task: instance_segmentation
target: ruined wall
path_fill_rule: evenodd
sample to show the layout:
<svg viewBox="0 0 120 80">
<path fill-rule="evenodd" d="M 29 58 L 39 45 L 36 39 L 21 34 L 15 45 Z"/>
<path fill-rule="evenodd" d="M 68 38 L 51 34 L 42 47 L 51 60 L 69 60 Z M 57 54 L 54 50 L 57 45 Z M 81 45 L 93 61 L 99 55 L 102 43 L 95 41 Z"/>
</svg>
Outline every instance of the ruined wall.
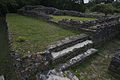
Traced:
<svg viewBox="0 0 120 80">
<path fill-rule="evenodd" d="M 117 78 L 120 79 L 120 49 L 118 49 L 118 50 L 113 57 L 109 67 L 108 69 L 112 75 L 113 75 Z"/>
<path fill-rule="evenodd" d="M 63 10 L 57 10 L 52 14 L 55 15 L 66 15 L 71 16 L 82 17 L 95 18 L 103 18 L 105 17 L 100 15 L 94 14 L 90 13 L 92 14 L 83 13 L 75 11 Z"/>
<path fill-rule="evenodd" d="M 109 40 L 117 34 L 119 33 L 120 26 L 119 17 L 107 17 L 107 18 L 95 20 L 89 21 L 77 21 L 70 19 L 64 19 L 58 22 L 58 24 L 63 25 L 70 28 L 80 31 L 84 31 L 89 33 L 90 34 L 92 39 L 95 43 L 99 43 L 104 42 L 107 40 Z"/>
<path fill-rule="evenodd" d="M 92 33 L 92 38 L 93 42 L 97 44 L 101 44 L 109 40 L 114 37 L 119 33 L 120 27 L 120 23 L 115 23 L 113 24 L 108 24 L 97 26 L 98 28 L 94 31 Z"/>
<path fill-rule="evenodd" d="M 52 18 L 45 13 L 40 11 L 33 10 L 33 9 L 38 7 L 34 6 L 26 6 L 18 10 L 18 13 L 22 15 L 34 17 L 39 18 L 43 18 L 41 19 L 48 20 Z"/>
<path fill-rule="evenodd" d="M 46 20 L 47 18 L 47 20 L 51 18 L 51 17 L 47 15 L 65 15 L 72 16 L 83 17 L 96 18 L 102 18 L 104 17 L 99 15 L 93 14 L 88 14 L 75 11 L 61 10 L 51 7 L 47 7 L 40 5 L 36 5 L 38 6 L 26 6 L 18 10 L 19 15 L 20 14 L 33 16 L 40 17 L 41 17 Z"/>
<path fill-rule="evenodd" d="M 73 28 L 73 29 L 76 29 L 76 30 L 81 30 L 81 28 L 93 28 L 94 29 L 95 27 L 93 28 L 93 26 L 96 26 L 96 25 L 101 25 L 101 24 L 108 24 L 108 23 L 112 23 L 113 22 L 114 23 L 114 22 L 118 22 L 119 21 L 119 17 L 108 17 L 108 18 L 104 18 L 105 19 L 91 20 L 91 21 L 76 21 L 76 20 L 72 20 L 72 19 L 63 19 L 64 20 L 58 21 L 58 24 L 67 26 L 67 27 Z"/>
</svg>

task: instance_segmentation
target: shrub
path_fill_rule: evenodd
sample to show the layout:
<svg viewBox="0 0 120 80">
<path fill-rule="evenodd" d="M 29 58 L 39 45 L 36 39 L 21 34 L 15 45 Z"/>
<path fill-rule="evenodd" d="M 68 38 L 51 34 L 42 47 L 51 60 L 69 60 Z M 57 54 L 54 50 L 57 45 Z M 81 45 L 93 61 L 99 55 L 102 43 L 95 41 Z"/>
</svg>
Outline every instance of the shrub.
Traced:
<svg viewBox="0 0 120 80">
<path fill-rule="evenodd" d="M 21 36 L 20 35 L 17 39 L 17 42 L 25 42 L 25 37 Z"/>
<path fill-rule="evenodd" d="M 120 9 L 120 2 L 114 2 L 111 4 L 115 7 Z"/>
<path fill-rule="evenodd" d="M 106 17 L 108 14 L 112 14 L 115 13 L 116 9 L 115 7 L 114 7 L 110 4 L 99 4 L 95 6 L 91 9 L 91 11 L 96 12 L 100 12 L 105 14 Z"/>
<path fill-rule="evenodd" d="M 5 4 L 1 3 L 0 4 L 0 16 L 6 16 L 7 10 L 7 8 Z"/>
</svg>

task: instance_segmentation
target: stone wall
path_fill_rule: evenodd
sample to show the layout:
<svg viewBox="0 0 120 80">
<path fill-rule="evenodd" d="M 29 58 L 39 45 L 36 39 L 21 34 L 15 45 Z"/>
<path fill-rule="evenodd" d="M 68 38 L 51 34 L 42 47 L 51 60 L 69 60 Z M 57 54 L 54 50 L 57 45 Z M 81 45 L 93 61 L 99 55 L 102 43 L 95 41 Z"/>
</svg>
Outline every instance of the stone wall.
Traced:
<svg viewBox="0 0 120 80">
<path fill-rule="evenodd" d="M 87 21 L 78 21 L 70 19 L 64 19 L 60 21 L 58 21 L 58 24 L 68 26 L 69 27 L 77 30 L 81 30 L 81 28 L 96 28 L 92 26 L 94 26 L 103 24 L 107 24 L 113 22 L 118 22 L 119 21 L 119 17 L 109 17 L 107 18 L 102 19 Z"/>
<path fill-rule="evenodd" d="M 108 69 L 109 69 L 110 73 L 119 79 L 120 79 L 120 48 L 116 53 L 112 59 L 112 60 Z"/>
<path fill-rule="evenodd" d="M 33 15 L 39 17 L 39 16 L 43 18 L 44 19 L 50 19 L 51 17 L 47 15 L 52 15 L 50 14 L 55 15 L 65 15 L 72 16 L 83 17 L 96 18 L 102 18 L 104 17 L 96 14 L 88 14 L 75 11 L 61 10 L 51 7 L 47 7 L 40 5 L 36 5 L 38 6 L 26 6 L 18 10 L 18 13 L 26 15 L 28 14 L 29 16 L 31 13 L 31 17 Z"/>
<path fill-rule="evenodd" d="M 90 13 L 90 14 L 78 12 L 76 11 L 63 10 L 57 10 L 52 14 L 55 15 L 65 15 L 72 16 L 81 17 L 94 18 L 104 18 L 104 16 L 99 15 Z"/>
<path fill-rule="evenodd" d="M 83 31 L 89 34 L 89 36 L 90 34 L 92 39 L 97 45 L 97 43 L 101 43 L 107 41 L 105 40 L 110 40 L 112 38 L 117 34 L 119 33 L 120 26 L 119 17 L 107 17 L 107 18 L 95 20 L 89 21 L 78 21 L 70 19 L 64 19 L 58 22 L 58 24 L 63 25 L 66 27 L 68 27 L 79 31 Z"/>
<path fill-rule="evenodd" d="M 46 13 L 34 10 L 33 9 L 38 7 L 36 6 L 26 6 L 18 10 L 18 13 L 22 15 L 34 17 L 39 18 L 39 17 L 45 20 L 48 20 L 52 18 L 46 14 Z"/>
<path fill-rule="evenodd" d="M 32 74 L 33 76 L 35 72 L 36 74 L 36 72 L 39 68 L 39 71 L 46 70 L 47 67 L 43 67 L 48 65 L 46 64 L 48 63 L 44 63 L 46 62 L 46 58 L 45 58 L 43 53 L 39 53 L 32 55 L 31 55 L 24 57 L 20 57 L 19 54 L 18 54 L 14 51 L 11 50 L 10 52 L 13 59 L 13 64 L 15 67 L 16 72 L 17 74 L 16 75 L 18 80 L 25 80 L 29 79 L 29 78 Z"/>
<path fill-rule="evenodd" d="M 97 26 L 97 29 L 94 31 L 92 31 L 92 38 L 93 42 L 97 44 L 101 44 L 109 40 L 114 37 L 119 33 L 120 27 L 120 23 L 115 23 L 113 24 L 108 24 Z"/>
</svg>

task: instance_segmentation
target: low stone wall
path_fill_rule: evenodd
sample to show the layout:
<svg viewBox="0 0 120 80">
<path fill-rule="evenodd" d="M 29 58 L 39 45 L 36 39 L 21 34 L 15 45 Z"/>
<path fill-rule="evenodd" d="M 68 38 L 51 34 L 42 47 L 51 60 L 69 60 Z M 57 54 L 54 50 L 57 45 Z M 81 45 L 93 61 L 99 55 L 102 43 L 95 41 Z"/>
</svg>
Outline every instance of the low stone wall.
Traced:
<svg viewBox="0 0 120 80">
<path fill-rule="evenodd" d="M 40 70 L 38 71 L 46 70 L 47 67 L 47 64 L 44 62 L 46 62 L 46 58 L 40 53 L 32 55 L 31 55 L 24 57 L 20 57 L 19 54 L 15 53 L 15 51 L 12 51 L 10 52 L 14 61 L 14 63 L 13 63 L 15 67 L 17 75 L 16 75 L 18 79 L 19 80 L 25 80 L 30 79 L 28 78 L 32 76 L 30 75 L 34 75 L 35 77 L 34 72 L 35 74 L 38 69 Z M 44 67 L 45 65 L 46 67 Z"/>
<path fill-rule="evenodd" d="M 116 53 L 114 57 L 113 57 L 111 62 L 109 68 L 108 68 L 111 74 L 115 76 L 119 79 L 120 79 L 120 48 Z"/>
<path fill-rule="evenodd" d="M 119 17 L 108 17 L 106 18 L 97 20 L 89 21 L 77 21 L 70 19 L 64 19 L 58 22 L 58 24 L 63 25 L 70 28 L 80 31 L 85 31 L 83 32 L 90 33 L 88 34 L 92 36 L 91 37 L 94 43 L 95 42 L 96 44 L 105 42 L 105 41 L 109 40 L 115 36 L 115 35 L 119 33 L 120 27 Z"/>
<path fill-rule="evenodd" d="M 103 18 L 105 17 L 100 15 L 94 14 L 90 13 L 92 14 L 83 13 L 75 11 L 63 10 L 57 10 L 52 14 L 55 15 L 65 15 L 72 16 L 81 17 L 94 18 Z"/>
<path fill-rule="evenodd" d="M 120 23 L 115 23 L 113 24 L 108 24 L 97 26 L 97 29 L 93 31 L 92 32 L 92 38 L 93 42 L 97 44 L 101 44 L 109 40 L 114 37 L 119 33 L 120 27 Z"/>
<path fill-rule="evenodd" d="M 119 17 L 107 17 L 107 18 L 95 20 L 87 21 L 78 21 L 70 19 L 64 19 L 60 21 L 58 21 L 58 24 L 67 26 L 74 29 L 79 30 L 81 30 L 81 28 L 89 28 L 97 25 L 106 24 L 114 22 L 119 22 Z"/>
<path fill-rule="evenodd" d="M 35 17 L 39 18 L 39 17 L 45 20 L 48 20 L 52 18 L 53 17 L 48 16 L 46 13 L 33 10 L 35 7 L 33 6 L 34 7 L 30 6 L 32 7 L 24 7 L 18 10 L 18 13 L 22 15 Z"/>
<path fill-rule="evenodd" d="M 49 15 L 52 14 L 52 15 L 68 15 L 68 16 L 77 16 L 77 17 L 88 17 L 88 18 L 103 18 L 104 16 L 96 15 L 96 14 L 86 14 L 86 13 L 77 12 L 78 11 L 60 10 L 52 7 L 46 7 L 41 5 L 37 5 L 37 6 L 26 6 L 18 10 L 18 13 L 20 13 L 20 14 L 28 14 L 28 15 L 31 14 L 31 13 L 28 12 L 34 12 L 34 14 L 36 14 L 36 16 L 38 16 L 38 18 L 41 12 L 43 14 L 44 13 L 44 15 L 40 15 L 43 16 L 43 18 L 45 18 L 46 19 L 46 16 L 47 16 L 47 18 L 51 16 L 48 16 Z M 45 14 L 46 16 L 44 16 Z M 27 12 L 27 13 L 26 13 Z"/>
</svg>

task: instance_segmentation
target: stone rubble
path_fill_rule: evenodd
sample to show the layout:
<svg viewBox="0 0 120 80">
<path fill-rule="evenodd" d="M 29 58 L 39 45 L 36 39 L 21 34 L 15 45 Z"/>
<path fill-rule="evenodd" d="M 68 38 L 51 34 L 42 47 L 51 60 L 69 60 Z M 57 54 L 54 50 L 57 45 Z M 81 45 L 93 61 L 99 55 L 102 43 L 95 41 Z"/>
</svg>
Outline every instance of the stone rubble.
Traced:
<svg viewBox="0 0 120 80">
<path fill-rule="evenodd" d="M 37 76 L 37 80 L 79 80 L 74 74 L 69 71 L 61 72 L 63 71 L 56 71 L 56 69 L 52 69 L 54 70 L 47 71 L 49 72 L 45 74 L 41 73 L 40 72 Z M 65 77 L 65 75 L 66 75 L 66 76 Z"/>
</svg>

